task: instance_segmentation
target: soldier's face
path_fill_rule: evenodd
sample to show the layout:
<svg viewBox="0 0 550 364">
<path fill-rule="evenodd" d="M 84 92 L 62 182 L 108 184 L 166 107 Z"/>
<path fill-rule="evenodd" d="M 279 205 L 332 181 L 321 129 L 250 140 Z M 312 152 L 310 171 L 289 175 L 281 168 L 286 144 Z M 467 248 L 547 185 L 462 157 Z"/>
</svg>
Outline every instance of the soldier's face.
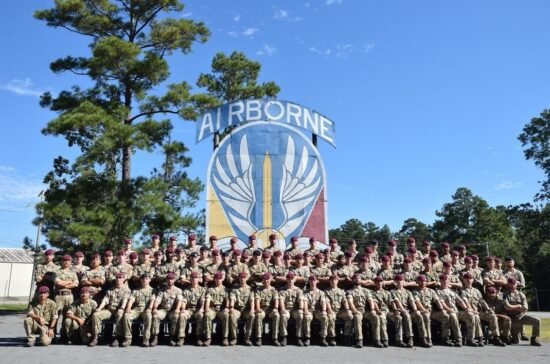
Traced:
<svg viewBox="0 0 550 364">
<path fill-rule="evenodd" d="M 512 259 L 511 261 L 507 261 L 506 264 L 509 269 L 515 268 L 514 267 L 515 263 Z"/>
<path fill-rule="evenodd" d="M 151 279 L 150 277 L 143 277 L 141 278 L 142 286 L 145 287 L 149 286 Z"/>
<path fill-rule="evenodd" d="M 119 264 L 123 264 L 126 263 L 126 256 L 124 255 L 118 255 L 117 258 L 117 260 Z"/>
<path fill-rule="evenodd" d="M 447 288 L 447 280 L 443 279 L 440 279 L 440 284 L 442 288 Z"/>
<path fill-rule="evenodd" d="M 469 278 L 464 278 L 464 282 L 467 287 L 471 287 L 473 282 L 473 279 Z"/>
<path fill-rule="evenodd" d="M 124 282 L 125 278 L 123 277 L 117 277 L 116 282 L 118 286 L 121 286 Z"/>
<path fill-rule="evenodd" d="M 95 267 L 99 266 L 100 262 L 100 261 L 99 257 L 95 257 L 97 258 L 93 258 L 90 262 L 91 267 L 95 268 Z"/>
<path fill-rule="evenodd" d="M 111 255 L 108 255 L 104 256 L 104 259 L 106 263 L 111 263 L 113 259 L 113 256 Z"/>
<path fill-rule="evenodd" d="M 49 263 L 53 261 L 53 255 L 51 254 L 46 254 L 48 255 L 44 255 L 44 259 L 46 263 Z"/>
<path fill-rule="evenodd" d="M 62 266 L 63 268 L 67 268 L 70 264 L 71 261 L 69 260 L 62 260 Z"/>
<path fill-rule="evenodd" d="M 424 288 L 425 286 L 425 281 L 421 280 L 418 280 L 417 283 L 420 288 Z"/>
<path fill-rule="evenodd" d="M 486 262 L 487 268 L 491 270 L 492 268 L 493 270 L 495 266 L 495 262 L 492 260 L 487 260 Z"/>
<path fill-rule="evenodd" d="M 309 285 L 311 288 L 315 288 L 317 285 L 317 280 L 315 279 L 310 279 L 309 281 Z"/>
<path fill-rule="evenodd" d="M 80 293 L 80 297 L 82 301 L 87 302 L 90 296 L 89 292 L 85 291 Z"/>
<path fill-rule="evenodd" d="M 154 238 L 153 237 L 152 242 L 154 246 L 158 246 L 160 242 L 160 238 Z"/>
<path fill-rule="evenodd" d="M 488 296 L 492 299 L 496 299 L 497 295 L 497 293 L 495 292 L 493 293 L 489 293 Z"/>
<path fill-rule="evenodd" d="M 38 297 L 40 302 L 42 302 L 46 300 L 48 298 L 49 292 L 40 292 Z"/>
</svg>

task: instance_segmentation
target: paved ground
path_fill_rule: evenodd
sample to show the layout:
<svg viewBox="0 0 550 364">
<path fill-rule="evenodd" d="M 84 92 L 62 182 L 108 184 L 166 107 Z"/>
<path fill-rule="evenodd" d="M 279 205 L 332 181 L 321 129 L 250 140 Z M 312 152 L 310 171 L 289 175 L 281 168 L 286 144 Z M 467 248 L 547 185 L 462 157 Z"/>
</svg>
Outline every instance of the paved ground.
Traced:
<svg viewBox="0 0 550 364">
<path fill-rule="evenodd" d="M 94 347 L 53 345 L 46 348 L 39 347 L 29 348 L 23 347 L 24 333 L 22 325 L 23 315 L 0 316 L 0 362 L 14 364 L 25 363 L 63 363 L 70 359 L 83 363 L 116 363 L 120 364 L 141 362 L 139 363 L 176 363 L 184 360 L 189 363 L 259 363 L 263 364 L 280 363 L 338 363 L 336 364 L 374 362 L 378 360 L 388 363 L 403 361 L 414 363 L 439 362 L 469 364 L 480 362 L 485 363 L 550 363 L 550 343 L 546 343 L 541 347 L 532 347 L 523 343 L 519 345 L 502 348 L 490 346 L 482 348 L 460 348 L 434 347 L 430 349 L 415 348 L 411 349 L 390 348 L 386 349 L 337 347 L 324 348 L 315 346 L 304 348 L 289 346 L 282 348 L 264 346 L 260 348 L 239 346 L 231 347 L 212 346 L 208 348 L 189 346 L 178 348 L 159 346 L 152 348 L 131 347 L 127 348 L 112 348 L 104 346 Z"/>
</svg>

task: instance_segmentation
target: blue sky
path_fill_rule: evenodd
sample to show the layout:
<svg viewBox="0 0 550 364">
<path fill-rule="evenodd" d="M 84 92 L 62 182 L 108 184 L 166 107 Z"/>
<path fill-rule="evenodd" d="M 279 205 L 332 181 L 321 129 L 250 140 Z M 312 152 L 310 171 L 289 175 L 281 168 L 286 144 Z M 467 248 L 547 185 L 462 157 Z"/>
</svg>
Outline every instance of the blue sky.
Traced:
<svg viewBox="0 0 550 364">
<path fill-rule="evenodd" d="M 261 80 L 275 80 L 282 88 L 279 98 L 293 101 L 322 112 L 336 122 L 337 149 L 320 141 L 320 150 L 327 170 L 329 227 L 337 227 L 349 218 L 389 225 L 394 230 L 399 229 L 406 218 L 415 217 L 427 223 L 434 222 L 435 214 L 459 187 L 467 187 L 493 205 L 530 202 L 544 174 L 529 161 L 525 161 L 518 138 L 524 124 L 550 105 L 548 86 L 550 82 L 550 29 L 547 25 L 549 1 L 364 1 L 356 0 L 282 1 L 217 1 L 188 0 L 182 16 L 204 21 L 213 33 L 207 44 L 195 45 L 192 54 L 170 56 L 171 81 L 195 82 L 199 73 L 208 71 L 212 57 L 218 52 L 244 51 L 249 57 L 262 62 Z M 64 55 L 88 55 L 87 39 L 60 29 L 49 28 L 31 16 L 34 10 L 51 6 L 53 0 L 6 2 L 0 17 L 0 39 L 3 46 L 0 77 L 0 246 L 19 247 L 25 234 L 35 238 L 36 228 L 31 224 L 43 177 L 51 168 L 53 158 L 60 154 L 75 155 L 62 139 L 42 136 L 40 130 L 54 115 L 38 106 L 38 95 L 46 89 L 56 93 L 74 84 L 87 85 L 88 80 L 67 74 L 55 75 L 49 71 L 49 62 Z M 194 123 L 174 119 L 174 137 L 187 143 L 194 162 L 189 173 L 204 180 L 212 146 L 208 141 L 194 145 Z M 158 161 L 159 155 L 135 155 L 133 174 L 146 174 Z"/>
</svg>

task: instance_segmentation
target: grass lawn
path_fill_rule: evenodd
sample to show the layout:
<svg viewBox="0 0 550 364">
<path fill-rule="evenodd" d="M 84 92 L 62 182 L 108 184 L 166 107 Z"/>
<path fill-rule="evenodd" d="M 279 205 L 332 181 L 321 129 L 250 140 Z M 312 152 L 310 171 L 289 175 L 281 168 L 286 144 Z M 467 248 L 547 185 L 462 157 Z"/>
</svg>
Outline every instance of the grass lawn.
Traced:
<svg viewBox="0 0 550 364">
<path fill-rule="evenodd" d="M 541 321 L 541 326 L 540 330 L 541 336 L 541 341 L 548 342 L 550 342 L 550 318 L 542 318 Z M 526 336 L 530 337 L 532 332 L 531 327 L 526 325 L 525 328 L 525 332 Z"/>
<path fill-rule="evenodd" d="M 27 308 L 27 304 L 25 303 L 21 303 L 19 304 L 0 304 L 0 312 L 8 312 L 15 313 L 24 312 Z"/>
</svg>

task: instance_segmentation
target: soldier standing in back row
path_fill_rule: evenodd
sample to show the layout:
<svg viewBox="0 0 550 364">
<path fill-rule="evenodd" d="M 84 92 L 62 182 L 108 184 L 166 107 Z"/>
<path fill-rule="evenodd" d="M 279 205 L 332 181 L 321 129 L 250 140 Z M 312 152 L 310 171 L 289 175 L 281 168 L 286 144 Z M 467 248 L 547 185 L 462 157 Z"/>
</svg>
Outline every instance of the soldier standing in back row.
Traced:
<svg viewBox="0 0 550 364">
<path fill-rule="evenodd" d="M 73 296 L 72 289 L 77 288 L 79 284 L 77 274 L 70 268 L 71 261 L 72 259 L 70 255 L 64 255 L 62 258 L 62 266 L 57 272 L 55 280 L 56 293 L 55 302 L 56 302 L 58 311 L 64 319 L 67 311 L 74 300 Z M 61 330 L 61 339 L 66 342 L 68 339 L 66 330 Z"/>
<path fill-rule="evenodd" d="M 54 288 L 54 284 L 55 276 L 58 271 L 61 268 L 53 262 L 54 255 L 54 251 L 51 249 L 49 249 L 44 252 L 44 260 L 43 264 L 37 264 L 35 272 L 35 276 L 34 276 L 37 287 L 46 286 L 51 290 Z"/>
</svg>

